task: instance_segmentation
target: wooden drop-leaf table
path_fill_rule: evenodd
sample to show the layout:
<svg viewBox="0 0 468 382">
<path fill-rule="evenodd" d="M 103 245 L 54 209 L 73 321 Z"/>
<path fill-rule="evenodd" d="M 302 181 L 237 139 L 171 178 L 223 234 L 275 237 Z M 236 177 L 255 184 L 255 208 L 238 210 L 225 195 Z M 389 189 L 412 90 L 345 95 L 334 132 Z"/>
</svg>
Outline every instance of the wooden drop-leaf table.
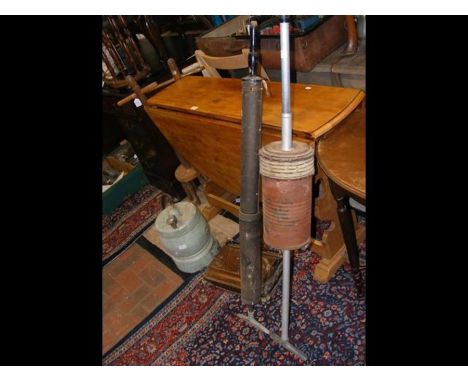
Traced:
<svg viewBox="0 0 468 382">
<path fill-rule="evenodd" d="M 242 111 L 241 80 L 232 78 L 213 78 L 193 76 L 187 76 L 166 87 L 147 100 L 144 107 L 150 117 L 179 155 L 192 165 L 198 172 L 228 194 L 238 196 L 240 192 L 240 152 Z M 293 139 L 309 143 L 314 149 L 316 141 L 326 133 L 339 126 L 365 123 L 365 94 L 359 89 L 333 87 L 291 83 L 291 100 Z M 321 240 L 312 239 L 312 249 L 320 255 L 321 259 L 314 273 L 314 277 L 317 281 L 324 282 L 328 281 L 345 259 L 345 247 L 339 226 L 335 200 L 330 193 L 326 176 L 317 165 L 316 182 L 321 183 L 321 193 L 315 198 L 314 215 L 318 219 L 331 221 L 330 227 L 323 235 Z M 270 82 L 271 97 L 263 95 L 262 138 L 262 145 L 281 139 L 281 82 Z M 231 212 L 236 212 L 236 206 L 226 201 L 226 205 Z M 362 227 L 358 227 L 358 237 L 362 237 Z M 217 201 L 213 197 L 208 201 Z"/>
</svg>

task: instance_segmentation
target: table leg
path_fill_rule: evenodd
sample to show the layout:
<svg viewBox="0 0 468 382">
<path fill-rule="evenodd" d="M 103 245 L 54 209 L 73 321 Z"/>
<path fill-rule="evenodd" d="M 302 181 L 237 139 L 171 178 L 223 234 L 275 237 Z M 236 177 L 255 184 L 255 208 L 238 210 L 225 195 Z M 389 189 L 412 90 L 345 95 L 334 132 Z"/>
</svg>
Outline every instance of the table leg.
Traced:
<svg viewBox="0 0 468 382">
<path fill-rule="evenodd" d="M 320 260 L 314 270 L 314 279 L 321 283 L 326 283 L 331 279 L 339 268 L 346 260 L 346 248 L 340 226 L 340 223 L 337 211 L 337 203 L 331 192 L 328 179 L 321 168 L 317 165 L 317 172 L 314 182 L 321 182 L 321 188 L 316 199 L 314 199 L 314 218 L 324 221 L 330 221 L 330 226 L 324 231 L 320 240 L 317 240 L 313 234 L 312 241 L 312 250 L 320 256 Z M 358 224 L 353 213 L 353 217 L 356 229 L 356 236 L 359 244 L 365 239 L 365 225 Z"/>
<path fill-rule="evenodd" d="M 363 284 L 359 264 L 359 254 L 353 221 L 353 219 L 349 205 L 349 196 L 344 190 L 335 184 L 329 179 L 329 183 L 331 191 L 337 202 L 337 210 L 342 232 L 348 255 L 349 260 L 352 268 L 353 275 L 359 295 L 362 295 Z"/>
</svg>

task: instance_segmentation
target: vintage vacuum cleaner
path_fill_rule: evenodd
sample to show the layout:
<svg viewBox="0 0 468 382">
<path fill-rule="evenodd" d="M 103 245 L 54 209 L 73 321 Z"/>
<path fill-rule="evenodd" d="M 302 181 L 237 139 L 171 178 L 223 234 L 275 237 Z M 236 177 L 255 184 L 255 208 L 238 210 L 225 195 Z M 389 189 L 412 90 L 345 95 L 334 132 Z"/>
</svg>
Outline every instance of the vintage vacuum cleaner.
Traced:
<svg viewBox="0 0 468 382">
<path fill-rule="evenodd" d="M 242 302 L 248 306 L 248 315 L 237 315 L 268 335 L 286 349 L 306 361 L 308 356 L 289 342 L 288 332 L 289 326 L 289 315 L 291 250 L 306 248 L 310 243 L 312 196 L 312 177 L 314 173 L 314 150 L 308 144 L 292 140 L 292 119 L 290 103 L 290 71 L 289 20 L 287 16 L 282 16 L 280 26 L 282 97 L 282 140 L 270 143 L 259 150 L 261 138 L 262 96 L 261 78 L 255 75 L 257 54 L 255 49 L 258 45 L 258 37 L 256 29 L 251 27 L 250 75 L 244 78 L 242 82 L 243 111 L 242 124 L 241 198 L 240 209 L 241 291 Z M 272 332 L 254 318 L 253 305 L 259 302 L 261 287 L 261 225 L 259 207 L 259 171 L 262 177 L 263 233 L 263 241 L 272 247 L 282 250 L 283 257 L 281 327 L 281 336 Z"/>
</svg>

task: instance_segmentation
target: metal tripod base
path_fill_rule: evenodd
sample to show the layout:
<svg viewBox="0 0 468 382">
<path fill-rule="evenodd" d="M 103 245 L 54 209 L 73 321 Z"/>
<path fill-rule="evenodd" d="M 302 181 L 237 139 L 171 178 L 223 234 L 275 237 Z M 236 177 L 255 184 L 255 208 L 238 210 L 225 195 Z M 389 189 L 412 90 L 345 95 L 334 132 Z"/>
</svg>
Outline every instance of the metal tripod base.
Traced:
<svg viewBox="0 0 468 382">
<path fill-rule="evenodd" d="M 272 332 L 259 322 L 253 317 L 253 313 L 249 310 L 248 316 L 241 314 L 237 314 L 238 317 L 244 320 L 258 329 L 262 331 L 271 337 L 277 343 L 285 348 L 289 351 L 297 356 L 304 361 L 307 361 L 307 356 L 301 351 L 295 347 L 287 340 L 282 339 L 281 337 L 276 334 Z"/>
</svg>

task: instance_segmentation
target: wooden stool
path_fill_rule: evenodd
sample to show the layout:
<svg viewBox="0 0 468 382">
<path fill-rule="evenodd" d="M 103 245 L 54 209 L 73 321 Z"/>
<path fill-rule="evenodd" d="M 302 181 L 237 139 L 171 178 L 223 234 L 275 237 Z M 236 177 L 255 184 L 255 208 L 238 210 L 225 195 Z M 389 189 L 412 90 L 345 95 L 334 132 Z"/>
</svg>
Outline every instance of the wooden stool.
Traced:
<svg viewBox="0 0 468 382">
<path fill-rule="evenodd" d="M 366 193 L 365 188 L 365 124 L 350 124 L 337 128 L 317 143 L 317 157 L 319 165 L 328 178 L 331 191 L 337 203 L 337 210 L 342 232 L 358 293 L 362 295 L 362 278 L 359 265 L 359 256 L 355 230 L 349 203 L 349 196 L 361 203 L 365 204 Z"/>
<path fill-rule="evenodd" d="M 186 193 L 188 197 L 194 204 L 199 205 L 201 204 L 198 196 L 196 190 L 196 186 L 194 181 L 200 174 L 192 167 L 188 167 L 182 164 L 180 164 L 175 172 L 175 178 L 180 182 Z"/>
</svg>

